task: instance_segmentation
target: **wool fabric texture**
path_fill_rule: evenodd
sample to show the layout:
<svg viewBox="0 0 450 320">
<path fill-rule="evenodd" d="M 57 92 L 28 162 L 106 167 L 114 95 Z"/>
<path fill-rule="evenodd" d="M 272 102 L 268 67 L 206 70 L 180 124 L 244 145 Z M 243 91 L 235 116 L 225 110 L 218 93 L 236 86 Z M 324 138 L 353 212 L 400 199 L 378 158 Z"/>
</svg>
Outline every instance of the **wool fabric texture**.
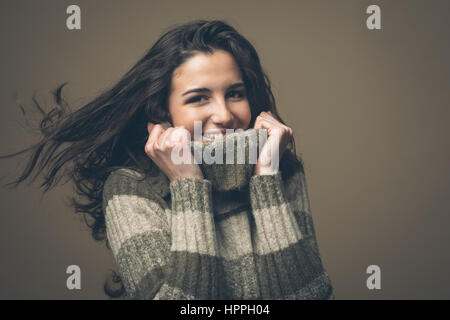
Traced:
<svg viewBox="0 0 450 320">
<path fill-rule="evenodd" d="M 205 178 L 211 182 L 213 189 L 219 191 L 242 190 L 246 189 L 254 170 L 260 150 L 264 145 L 267 139 L 267 129 L 250 129 L 248 130 L 231 133 L 210 142 L 192 141 L 190 145 L 191 152 L 195 157 Z"/>
<path fill-rule="evenodd" d="M 106 180 L 103 191 L 103 206 L 108 240 L 128 297 L 132 299 L 334 299 L 334 292 L 331 280 L 323 265 L 320 255 L 311 213 L 304 170 L 300 163 L 288 178 L 283 179 L 280 171 L 272 175 L 252 175 L 252 167 L 230 166 L 225 169 L 218 164 L 209 168 L 209 179 L 181 179 L 170 182 L 161 171 L 154 177 L 146 177 L 133 169 L 123 168 L 112 172 Z M 223 181 L 226 185 L 221 189 L 219 181 Z M 239 177 L 230 179 L 230 174 Z"/>
</svg>

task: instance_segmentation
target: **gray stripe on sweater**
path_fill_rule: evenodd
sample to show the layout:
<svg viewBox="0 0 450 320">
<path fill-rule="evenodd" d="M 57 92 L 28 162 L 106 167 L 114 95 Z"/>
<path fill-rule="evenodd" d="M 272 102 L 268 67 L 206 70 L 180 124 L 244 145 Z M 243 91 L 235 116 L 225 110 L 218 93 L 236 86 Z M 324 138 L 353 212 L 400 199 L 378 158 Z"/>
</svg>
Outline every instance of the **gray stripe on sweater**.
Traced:
<svg viewBox="0 0 450 320">
<path fill-rule="evenodd" d="M 218 267 L 218 258 L 207 255 L 182 251 L 178 252 L 171 252 L 167 242 L 161 243 L 158 238 L 159 234 L 155 234 L 155 232 L 147 232 L 135 236 L 126 240 L 121 246 L 116 257 L 116 261 L 119 271 L 124 274 L 124 284 L 127 290 L 133 292 L 137 292 L 138 299 L 150 299 L 158 290 L 163 283 L 162 279 L 169 276 L 166 280 L 166 284 L 172 287 L 181 289 L 187 294 L 204 299 L 209 299 L 217 295 L 215 292 L 218 288 L 217 281 L 219 272 Z M 139 292 L 149 292 L 148 297 L 142 297 Z M 126 279 L 135 279 L 135 283 L 126 283 Z M 195 288 L 195 291 L 191 291 L 186 288 Z M 166 270 L 164 274 L 162 270 Z"/>
<path fill-rule="evenodd" d="M 165 246 L 165 253 L 154 243 L 155 239 L 153 233 L 144 233 L 127 240 L 121 247 L 117 256 L 117 263 L 120 271 L 126 275 L 130 270 L 134 270 L 133 279 L 140 279 L 135 283 L 125 283 L 127 290 L 142 292 L 150 292 L 149 296 L 139 299 L 151 299 L 163 283 L 162 279 L 167 275 L 173 275 L 165 280 L 167 286 L 180 289 L 187 295 L 202 299 L 208 299 L 215 296 L 214 292 L 218 290 L 220 275 L 222 271 L 234 276 L 230 278 L 241 280 L 233 283 L 222 283 L 229 288 L 241 293 L 227 299 L 248 299 L 269 298 L 276 299 L 295 294 L 303 287 L 307 286 L 323 273 L 322 263 L 318 254 L 312 237 L 305 238 L 283 250 L 264 255 L 247 254 L 235 259 L 231 260 L 195 253 L 183 252 L 172 252 Z M 143 251 L 156 250 L 153 258 L 143 259 Z M 156 262 L 156 257 L 165 257 L 164 261 Z M 252 288 L 258 287 L 261 291 L 256 293 Z M 141 261 L 145 261 L 144 266 Z M 166 274 L 161 270 L 166 270 Z M 258 282 L 259 286 L 254 285 Z"/>
</svg>

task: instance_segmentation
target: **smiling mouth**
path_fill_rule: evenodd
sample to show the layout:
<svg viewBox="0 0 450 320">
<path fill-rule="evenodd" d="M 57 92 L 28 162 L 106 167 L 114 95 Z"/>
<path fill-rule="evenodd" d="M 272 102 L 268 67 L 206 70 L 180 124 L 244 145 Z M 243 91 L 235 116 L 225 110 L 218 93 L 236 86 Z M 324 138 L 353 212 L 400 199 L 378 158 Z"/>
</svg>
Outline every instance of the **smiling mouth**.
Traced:
<svg viewBox="0 0 450 320">
<path fill-rule="evenodd" d="M 226 130 L 209 130 L 204 133 L 202 137 L 203 142 L 208 142 L 213 141 L 219 138 L 222 138 L 225 134 L 226 136 Z"/>
</svg>

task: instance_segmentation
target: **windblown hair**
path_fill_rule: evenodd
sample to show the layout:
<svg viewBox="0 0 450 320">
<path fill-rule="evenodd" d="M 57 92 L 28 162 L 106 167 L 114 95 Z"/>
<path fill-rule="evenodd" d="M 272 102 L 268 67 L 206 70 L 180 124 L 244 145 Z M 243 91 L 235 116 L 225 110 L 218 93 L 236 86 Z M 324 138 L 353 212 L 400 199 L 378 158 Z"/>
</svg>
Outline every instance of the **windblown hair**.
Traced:
<svg viewBox="0 0 450 320">
<path fill-rule="evenodd" d="M 0 157 L 7 158 L 29 151 L 33 152 L 24 170 L 18 179 L 7 186 L 16 187 L 34 173 L 33 181 L 42 173 L 44 181 L 41 185 L 45 192 L 56 185 L 64 175 L 74 181 L 77 195 L 85 202 L 80 201 L 73 197 L 71 203 L 77 213 L 82 213 L 88 226 L 92 229 L 92 237 L 98 241 L 106 240 L 108 249 L 104 214 L 102 206 L 102 192 L 105 180 L 111 172 L 119 168 L 127 167 L 139 171 L 146 176 L 151 175 L 155 167 L 145 152 L 145 144 L 148 137 L 147 123 L 171 122 L 168 106 L 168 98 L 171 88 L 171 80 L 173 71 L 191 57 L 201 52 L 211 54 L 217 49 L 225 50 L 233 56 L 242 74 L 246 88 L 252 116 L 250 126 L 252 127 L 257 116 L 263 111 L 270 111 L 282 122 L 277 111 L 269 79 L 262 69 L 258 55 L 254 47 L 231 26 L 222 21 L 209 21 L 199 20 L 175 26 L 162 35 L 144 56 L 111 88 L 77 110 L 72 112 L 62 96 L 62 90 L 66 83 L 59 86 L 54 92 L 56 107 L 46 113 L 33 96 L 34 103 L 43 116 L 40 124 L 41 140 L 31 147 L 11 155 Z M 120 289 L 113 291 L 106 280 L 104 290 L 111 297 L 118 297 L 126 292 L 118 274 L 114 273 L 112 282 L 120 284 Z M 280 164 L 294 161 L 301 164 L 295 153 L 295 145 L 291 144 Z M 284 176 L 289 170 L 282 170 Z"/>
</svg>

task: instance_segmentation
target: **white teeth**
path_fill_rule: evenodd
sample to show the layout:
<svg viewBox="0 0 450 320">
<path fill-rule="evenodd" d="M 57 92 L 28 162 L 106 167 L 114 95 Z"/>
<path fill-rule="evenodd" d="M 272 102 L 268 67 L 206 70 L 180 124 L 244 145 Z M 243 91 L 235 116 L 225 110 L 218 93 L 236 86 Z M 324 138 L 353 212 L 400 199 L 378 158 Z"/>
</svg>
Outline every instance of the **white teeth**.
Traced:
<svg viewBox="0 0 450 320">
<path fill-rule="evenodd" d="M 208 134 L 207 132 L 204 136 L 205 138 L 210 139 L 215 139 L 223 136 L 224 135 L 220 133 L 216 134 Z"/>
</svg>

